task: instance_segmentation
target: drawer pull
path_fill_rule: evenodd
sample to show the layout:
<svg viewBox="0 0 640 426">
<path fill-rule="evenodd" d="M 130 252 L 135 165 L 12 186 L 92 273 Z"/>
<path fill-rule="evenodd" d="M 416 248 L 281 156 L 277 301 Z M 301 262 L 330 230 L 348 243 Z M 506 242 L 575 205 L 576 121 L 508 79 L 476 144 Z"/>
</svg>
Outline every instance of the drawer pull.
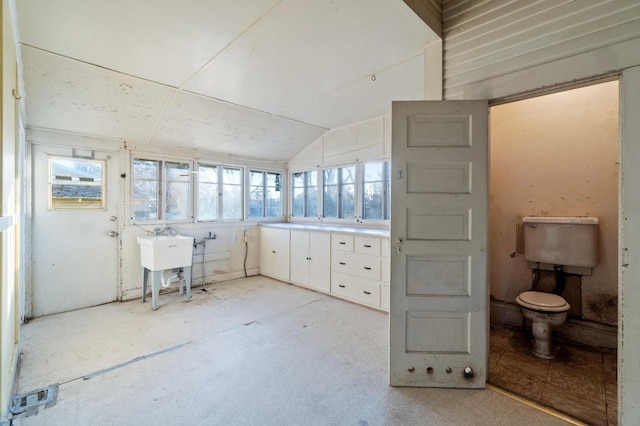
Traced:
<svg viewBox="0 0 640 426">
<path fill-rule="evenodd" d="M 346 288 L 346 286 L 342 284 L 339 284 L 339 287 L 344 288 Z"/>
<path fill-rule="evenodd" d="M 365 265 L 364 269 L 366 270 L 370 270 L 373 268 L 369 267 L 366 267 Z"/>
<path fill-rule="evenodd" d="M 340 265 L 346 265 L 346 263 L 344 262 L 339 262 Z"/>
<path fill-rule="evenodd" d="M 275 250 L 271 250 L 273 251 L 271 252 L 275 254 L 277 252 Z"/>
<path fill-rule="evenodd" d="M 340 245 L 344 245 L 347 243 L 343 241 L 340 241 L 339 243 Z"/>
<path fill-rule="evenodd" d="M 310 257 L 306 257 L 306 260 L 311 260 L 311 258 Z"/>
<path fill-rule="evenodd" d="M 367 291 L 364 291 L 364 294 L 371 295 L 371 292 Z"/>
<path fill-rule="evenodd" d="M 367 248 L 371 248 L 371 245 L 367 244 L 365 244 L 364 247 Z"/>
</svg>

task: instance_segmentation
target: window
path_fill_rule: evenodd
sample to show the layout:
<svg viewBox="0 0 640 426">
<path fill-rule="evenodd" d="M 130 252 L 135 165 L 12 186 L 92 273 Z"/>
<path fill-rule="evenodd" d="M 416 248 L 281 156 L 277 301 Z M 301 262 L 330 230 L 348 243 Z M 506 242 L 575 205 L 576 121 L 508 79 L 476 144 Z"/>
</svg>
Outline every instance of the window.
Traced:
<svg viewBox="0 0 640 426">
<path fill-rule="evenodd" d="M 198 211 L 198 220 L 203 221 L 212 221 L 217 220 L 219 216 L 218 211 L 218 201 L 219 197 L 218 182 L 218 167 L 215 165 L 210 165 L 199 163 L 198 166 L 198 185 L 197 189 Z"/>
<path fill-rule="evenodd" d="M 223 215 L 223 219 L 232 219 L 243 220 L 243 205 L 242 201 L 243 195 L 243 171 L 241 168 L 223 167 L 222 180 L 222 193 Z"/>
<path fill-rule="evenodd" d="M 243 169 L 240 167 L 222 166 L 213 164 L 202 163 L 198 163 L 198 180 L 196 189 L 197 199 L 197 220 L 202 221 L 213 221 L 221 219 L 243 220 L 243 212 Z"/>
<path fill-rule="evenodd" d="M 133 162 L 133 200 L 134 220 L 139 221 L 178 220 L 186 220 L 190 218 L 190 164 L 185 162 L 173 162 L 158 160 L 140 159 L 136 158 Z"/>
<path fill-rule="evenodd" d="M 49 208 L 56 210 L 63 209 L 84 210 L 89 209 L 93 210 L 104 209 L 105 204 L 105 192 L 104 187 L 105 165 L 103 161 L 93 160 L 50 158 L 49 163 Z"/>
<path fill-rule="evenodd" d="M 190 167 L 189 163 L 181 163 L 165 162 L 164 199 L 164 219 L 171 220 L 183 220 L 191 218 L 189 209 L 190 205 L 189 195 Z"/>
<path fill-rule="evenodd" d="M 318 213 L 317 204 L 317 183 L 318 171 L 312 171 L 298 172 L 292 174 L 292 216 L 299 217 L 317 217 Z"/>
<path fill-rule="evenodd" d="M 253 170 L 249 172 L 249 217 L 278 217 L 282 216 L 281 185 L 282 174 L 275 172 L 266 172 Z"/>
<path fill-rule="evenodd" d="M 331 218 L 351 218 L 355 217 L 355 193 L 356 187 L 355 166 L 349 166 L 345 167 L 328 169 L 323 170 L 323 216 Z"/>
<path fill-rule="evenodd" d="M 315 171 L 304 171 L 291 173 L 291 216 L 300 218 L 314 216 L 318 211 L 322 211 L 322 217 L 332 219 L 383 220 L 390 220 L 390 163 L 386 161 L 376 161 L 323 169 L 321 175 Z M 318 176 L 322 177 L 322 188 L 321 197 L 317 199 Z M 322 203 L 318 207 L 317 202 Z"/>
<path fill-rule="evenodd" d="M 389 162 L 375 162 L 373 163 L 367 163 L 363 164 L 362 182 L 362 218 L 365 219 L 389 220 Z"/>
</svg>

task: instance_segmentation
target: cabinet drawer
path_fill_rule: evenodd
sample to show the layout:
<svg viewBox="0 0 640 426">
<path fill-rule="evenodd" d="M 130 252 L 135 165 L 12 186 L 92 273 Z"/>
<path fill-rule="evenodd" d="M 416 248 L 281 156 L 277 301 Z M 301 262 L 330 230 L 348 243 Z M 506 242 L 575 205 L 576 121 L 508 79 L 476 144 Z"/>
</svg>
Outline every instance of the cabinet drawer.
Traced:
<svg viewBox="0 0 640 426">
<path fill-rule="evenodd" d="M 356 254 L 357 253 L 365 254 L 375 256 L 380 256 L 381 248 L 381 242 L 379 238 L 369 237 L 356 236 L 354 246 Z"/>
<path fill-rule="evenodd" d="M 335 250 L 347 252 L 353 252 L 354 239 L 352 235 L 344 234 L 332 234 L 331 239 L 332 249 Z"/>
<path fill-rule="evenodd" d="M 333 252 L 332 261 L 332 271 L 352 275 L 369 279 L 379 281 L 381 276 L 380 267 L 380 258 L 378 257 L 337 252 Z"/>
<path fill-rule="evenodd" d="M 331 293 L 340 296 L 370 305 L 375 306 L 380 306 L 380 284 L 375 282 L 370 282 L 363 279 L 338 273 L 332 274 Z"/>
</svg>

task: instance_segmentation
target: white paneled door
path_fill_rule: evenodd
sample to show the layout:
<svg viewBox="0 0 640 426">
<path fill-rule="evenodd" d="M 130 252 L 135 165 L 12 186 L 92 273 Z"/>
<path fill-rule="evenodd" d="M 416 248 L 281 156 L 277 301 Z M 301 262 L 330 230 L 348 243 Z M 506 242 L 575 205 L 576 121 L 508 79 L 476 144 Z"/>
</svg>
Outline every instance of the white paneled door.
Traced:
<svg viewBox="0 0 640 426">
<path fill-rule="evenodd" d="M 392 103 L 392 182 L 390 342 L 390 384 L 396 386 L 484 388 L 487 376 L 488 308 L 487 263 L 488 165 L 488 106 L 486 101 L 413 101 Z"/>
<path fill-rule="evenodd" d="M 105 152 L 39 145 L 33 145 L 32 280 L 32 317 L 40 316 L 102 304 L 116 300 L 118 285 L 118 216 L 117 212 L 118 186 L 118 154 Z"/>
</svg>

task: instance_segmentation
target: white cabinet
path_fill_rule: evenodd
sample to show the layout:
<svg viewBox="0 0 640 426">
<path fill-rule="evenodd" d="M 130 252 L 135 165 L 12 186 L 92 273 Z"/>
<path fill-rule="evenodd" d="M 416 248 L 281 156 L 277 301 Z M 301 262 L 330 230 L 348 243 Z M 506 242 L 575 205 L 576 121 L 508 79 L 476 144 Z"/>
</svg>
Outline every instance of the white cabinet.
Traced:
<svg viewBox="0 0 640 426">
<path fill-rule="evenodd" d="M 377 307 L 388 305 L 386 294 L 382 296 L 383 286 L 383 259 L 381 255 L 383 244 L 383 239 L 379 237 L 369 237 L 356 235 L 332 234 L 332 272 L 331 293 L 361 303 Z M 380 298 L 385 296 L 385 302 Z"/>
<path fill-rule="evenodd" d="M 260 227 L 261 231 L 261 274 L 274 278 L 286 281 L 290 280 L 290 263 L 289 230 L 270 227 Z"/>
<path fill-rule="evenodd" d="M 261 226 L 261 273 L 267 276 L 334 295 L 351 301 L 380 309 L 389 310 L 390 300 L 390 250 L 389 239 L 383 236 L 367 236 L 349 232 L 327 232 L 322 230 L 290 229 L 285 227 Z"/>
<path fill-rule="evenodd" d="M 316 232 L 292 230 L 290 235 L 291 241 L 290 269 L 291 273 L 290 279 L 293 283 L 313 288 L 325 292 L 330 292 L 330 272 L 331 264 L 330 260 L 331 244 L 331 239 L 330 234 L 322 232 Z"/>
</svg>

